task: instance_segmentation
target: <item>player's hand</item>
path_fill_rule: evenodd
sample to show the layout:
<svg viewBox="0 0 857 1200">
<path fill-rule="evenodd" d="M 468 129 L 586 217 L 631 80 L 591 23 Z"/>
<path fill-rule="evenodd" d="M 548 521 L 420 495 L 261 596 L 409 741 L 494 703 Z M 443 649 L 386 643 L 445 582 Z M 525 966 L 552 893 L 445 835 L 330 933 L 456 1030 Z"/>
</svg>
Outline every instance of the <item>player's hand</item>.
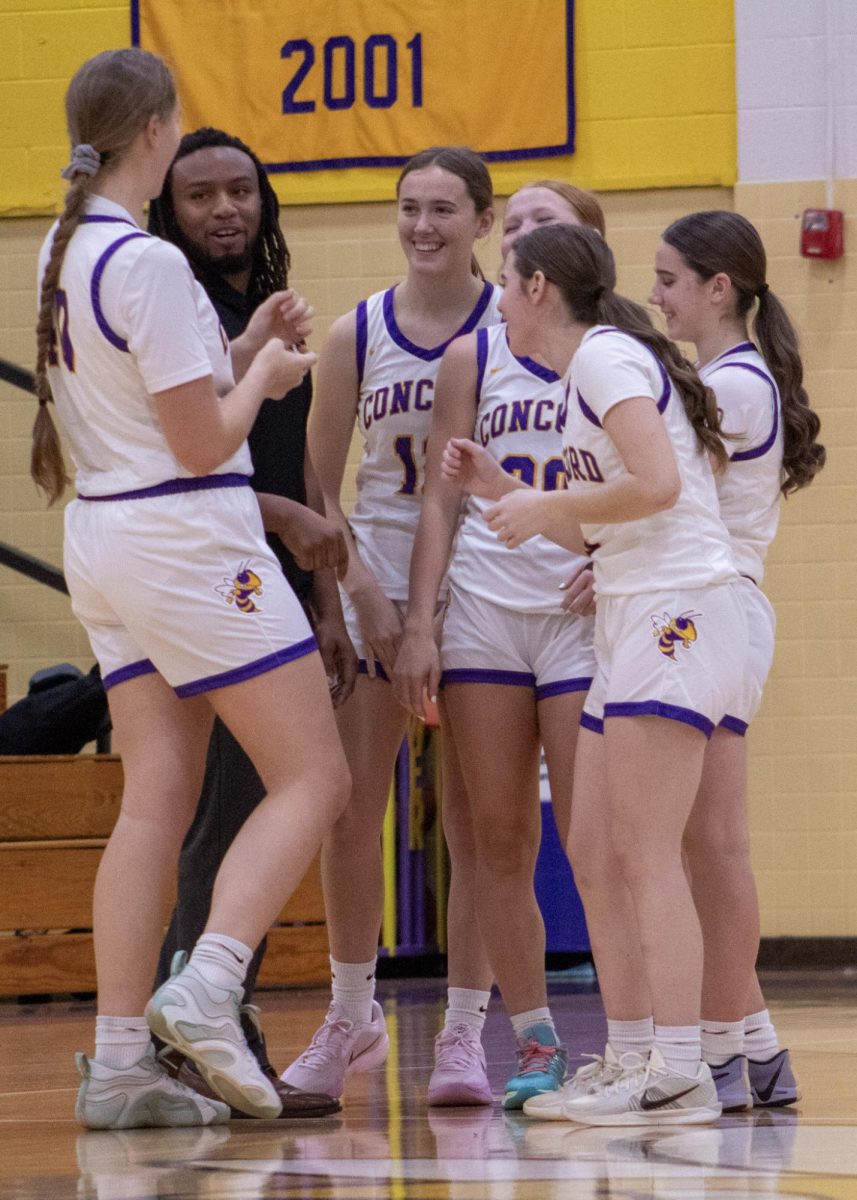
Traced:
<svg viewBox="0 0 857 1200">
<path fill-rule="evenodd" d="M 380 663 L 388 679 L 392 679 L 396 660 L 401 642 L 403 623 L 397 606 L 381 592 L 377 585 L 373 583 L 351 594 L 351 600 L 357 613 L 359 633 L 366 653 L 367 671 L 370 678 L 376 678 L 375 663 Z"/>
<path fill-rule="evenodd" d="M 509 478 L 500 465 L 487 450 L 470 439 L 452 438 L 447 443 L 442 455 L 441 470 L 444 477 L 457 484 L 465 492 L 487 499 L 499 499 Z"/>
<path fill-rule="evenodd" d="M 304 505 L 294 504 L 277 528 L 276 532 L 293 556 L 299 567 L 308 572 L 327 568 L 336 570 L 339 575 L 345 571 L 348 561 L 348 548 L 342 531 L 332 522 Z"/>
<path fill-rule="evenodd" d="M 523 489 L 510 492 L 484 514 L 486 522 L 508 548 L 514 549 L 543 531 L 543 510 L 545 493 L 530 489 Z"/>
<path fill-rule="evenodd" d="M 433 632 L 429 631 L 419 633 L 404 631 L 392 678 L 394 694 L 401 704 L 420 720 L 426 720 L 425 699 L 435 704 L 441 675 L 439 651 Z"/>
<path fill-rule="evenodd" d="M 317 617 L 314 628 L 320 651 L 327 675 L 331 699 L 334 708 L 339 708 L 349 697 L 354 689 L 358 668 L 357 655 L 347 633 L 341 611 L 337 613 L 326 613 Z"/>
<path fill-rule="evenodd" d="M 298 385 L 317 360 L 315 353 L 287 350 L 282 340 L 275 337 L 270 339 L 264 344 L 255 357 L 250 369 L 262 372 L 265 394 L 272 397 L 283 397 Z"/>
<path fill-rule="evenodd" d="M 242 336 L 250 346 L 257 348 L 273 337 L 280 338 L 286 346 L 293 348 L 301 344 L 311 333 L 314 310 L 308 301 L 291 289 L 277 291 L 269 296 L 256 308 Z"/>
<path fill-rule="evenodd" d="M 565 611 L 581 616 L 589 616 L 595 613 L 596 607 L 593 570 L 590 561 L 585 561 L 575 568 L 570 577 L 558 586 L 565 594 L 560 603 L 560 607 Z"/>
</svg>

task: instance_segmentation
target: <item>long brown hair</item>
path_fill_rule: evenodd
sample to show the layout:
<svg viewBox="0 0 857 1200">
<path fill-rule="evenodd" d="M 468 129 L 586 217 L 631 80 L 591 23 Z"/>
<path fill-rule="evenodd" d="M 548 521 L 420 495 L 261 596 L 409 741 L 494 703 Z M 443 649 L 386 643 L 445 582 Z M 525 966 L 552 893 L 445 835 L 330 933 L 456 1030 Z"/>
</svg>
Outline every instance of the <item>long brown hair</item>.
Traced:
<svg viewBox="0 0 857 1200">
<path fill-rule="evenodd" d="M 766 255 L 760 235 L 753 225 L 740 214 L 723 210 L 711 210 L 691 214 L 672 223 L 663 234 L 663 241 L 678 251 L 687 266 L 705 282 L 720 272 L 729 275 L 736 298 L 736 317 L 746 319 L 757 302 L 752 321 L 753 336 L 779 390 L 782 411 L 784 442 L 782 493 L 787 495 L 809 484 L 826 462 L 826 449 L 816 439 L 820 430 L 820 419 L 810 406 L 809 397 L 803 385 L 803 369 L 796 331 L 782 303 L 770 289 L 766 281 Z"/>
<path fill-rule="evenodd" d="M 36 386 L 39 408 L 34 425 L 31 455 L 31 474 L 38 488 L 46 494 L 50 505 L 60 499 L 68 481 L 59 436 L 48 406 L 52 396 L 47 371 L 48 363 L 56 361 L 54 318 L 55 297 L 65 252 L 82 216 L 93 182 L 120 162 L 139 133 L 145 128 L 152 116 L 169 117 L 176 105 L 176 90 L 168 68 L 155 55 L 136 49 L 106 51 L 83 63 L 70 82 L 65 101 L 68 131 L 73 152 L 71 167 L 64 173 L 70 181 L 42 280 L 37 328 Z M 91 175 L 74 148 L 90 146 Z"/>
<path fill-rule="evenodd" d="M 412 172 L 437 166 L 462 180 L 477 212 L 481 214 L 493 207 L 493 185 L 489 171 L 483 159 L 472 149 L 462 146 L 433 146 L 414 155 L 402 168 L 396 184 L 396 195 L 399 196 L 403 181 Z M 474 254 L 471 259 L 471 270 L 477 278 L 484 279 L 484 275 Z"/>
<path fill-rule="evenodd" d="M 660 360 L 677 390 L 701 447 L 713 456 L 719 467 L 725 467 L 728 457 L 722 439 L 715 394 L 701 380 L 693 367 L 670 341 L 654 327 L 646 310 L 631 300 L 615 292 L 616 271 L 614 258 L 605 240 L 591 227 L 554 224 L 539 227 L 526 234 L 514 247 L 515 267 L 523 279 L 531 279 L 537 270 L 558 288 L 574 320 L 587 325 L 602 324 L 614 326 L 646 344 Z"/>
</svg>

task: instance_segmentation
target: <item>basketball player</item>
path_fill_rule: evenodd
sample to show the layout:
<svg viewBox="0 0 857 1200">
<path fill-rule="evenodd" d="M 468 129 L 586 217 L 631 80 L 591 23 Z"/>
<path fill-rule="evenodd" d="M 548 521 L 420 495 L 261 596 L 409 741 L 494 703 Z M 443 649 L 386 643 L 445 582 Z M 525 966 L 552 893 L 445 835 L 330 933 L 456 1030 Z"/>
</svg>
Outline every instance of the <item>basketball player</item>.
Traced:
<svg viewBox="0 0 857 1200">
<path fill-rule="evenodd" d="M 34 429 L 32 476 L 53 502 L 67 483 L 61 447 L 47 404 L 57 403 L 75 465 L 78 496 L 66 509 L 65 570 L 75 612 L 85 626 L 101 668 L 125 775 L 121 812 L 98 869 L 93 917 L 99 1000 L 94 1061 L 81 1056 L 77 1119 L 90 1128 L 211 1124 L 229 1119 L 228 1105 L 208 1100 L 169 1077 L 155 1059 L 148 1028 L 195 1060 L 208 1082 L 228 1103 L 255 1116 L 278 1116 L 282 1102 L 246 1045 L 239 1019 L 243 980 L 254 949 L 302 876 L 347 796 L 348 775 L 334 723 L 323 666 L 308 623 L 266 542 L 248 476 L 252 468 L 245 440 L 264 397 L 285 394 L 305 375 L 315 358 L 284 348 L 300 339 L 291 296 L 277 292 L 261 305 L 231 350 L 212 307 L 180 251 L 141 230 L 145 202 L 158 195 L 179 143 L 179 112 L 173 81 L 164 63 L 149 53 L 131 49 L 100 53 L 77 70 L 65 97 L 72 152 L 64 209 L 41 248 L 37 373 L 39 410 Z M 200 793 L 213 712 L 246 748 L 268 792 L 239 834 L 218 871 L 208 923 L 190 958 L 146 1005 L 180 850 Z"/>
<path fill-rule="evenodd" d="M 348 1073 L 369 1070 L 385 1061 L 388 1039 L 381 1007 L 374 999 L 375 968 L 383 904 L 383 874 L 380 835 L 395 758 L 407 726 L 408 713 L 398 702 L 389 683 L 398 650 L 408 589 L 408 566 L 422 499 L 426 441 L 429 434 L 435 384 L 443 352 L 452 339 L 497 321 L 495 288 L 474 271 L 473 245 L 490 231 L 493 219 L 491 179 L 481 158 L 464 147 L 434 147 L 417 155 L 404 167 L 397 186 L 399 240 L 408 263 L 405 282 L 372 296 L 334 324 L 324 351 L 309 428 L 310 447 L 330 514 L 339 524 L 350 546 L 343 601 L 348 629 L 361 663 L 354 695 L 338 710 L 338 725 L 354 781 L 350 804 L 325 841 L 322 858 L 333 995 L 326 1019 L 307 1050 L 282 1075 L 293 1086 L 340 1096 Z M 363 454 L 357 478 L 357 504 L 347 521 L 339 494 L 356 418 L 363 441 Z M 445 795 L 461 787 L 447 743 Z M 433 600 L 436 606 L 445 593 L 445 583 Z"/>
</svg>

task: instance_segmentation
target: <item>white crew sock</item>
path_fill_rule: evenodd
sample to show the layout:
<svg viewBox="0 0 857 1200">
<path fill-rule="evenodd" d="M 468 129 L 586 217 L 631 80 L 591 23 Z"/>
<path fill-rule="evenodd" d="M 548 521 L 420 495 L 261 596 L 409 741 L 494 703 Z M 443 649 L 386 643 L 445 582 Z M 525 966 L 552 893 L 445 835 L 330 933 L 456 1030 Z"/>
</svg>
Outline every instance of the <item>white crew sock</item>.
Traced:
<svg viewBox="0 0 857 1200">
<path fill-rule="evenodd" d="M 332 1002 L 339 1014 L 355 1023 L 369 1023 L 372 1018 L 372 1009 L 375 991 L 376 957 L 364 963 L 349 963 L 339 962 L 331 956 L 330 961 L 332 980 Z"/>
<path fill-rule="evenodd" d="M 95 1061 L 104 1066 L 118 1070 L 127 1070 L 142 1058 L 151 1042 L 151 1034 L 145 1017 L 122 1017 L 97 1015 L 96 1020 Z"/>
<path fill-rule="evenodd" d="M 654 1021 L 652 1016 L 636 1020 L 607 1020 L 608 1034 L 608 1042 L 617 1057 L 626 1052 L 634 1052 L 646 1059 L 654 1041 Z"/>
<path fill-rule="evenodd" d="M 544 1007 L 510 1016 L 511 1021 L 516 1037 L 520 1038 L 532 1026 L 538 1024 L 548 1025 L 556 1036 L 555 1026 L 548 1007 Z"/>
<path fill-rule="evenodd" d="M 769 1011 L 765 1009 L 744 1018 L 744 1032 L 743 1053 L 756 1061 L 766 1061 L 773 1057 L 781 1049 L 775 1027 L 771 1021 Z"/>
<path fill-rule="evenodd" d="M 198 940 L 191 955 L 189 963 L 204 980 L 219 988 L 234 990 L 241 987 L 253 955 L 253 949 L 236 939 L 222 933 L 205 933 Z"/>
<path fill-rule="evenodd" d="M 487 991 L 450 987 L 447 991 L 447 1006 L 443 1028 L 449 1029 L 455 1025 L 466 1024 L 481 1033 L 485 1023 L 491 992 Z"/>
<path fill-rule="evenodd" d="M 689 1077 L 696 1077 L 701 1059 L 701 1032 L 699 1026 L 661 1026 L 656 1024 L 654 1028 L 654 1045 L 663 1057 L 665 1063 L 670 1070 Z"/>
<path fill-rule="evenodd" d="M 701 1031 L 701 1043 L 703 1060 L 710 1065 L 720 1066 L 735 1056 L 743 1053 L 744 1035 L 744 1021 L 730 1022 L 722 1022 L 703 1019 Z"/>
</svg>

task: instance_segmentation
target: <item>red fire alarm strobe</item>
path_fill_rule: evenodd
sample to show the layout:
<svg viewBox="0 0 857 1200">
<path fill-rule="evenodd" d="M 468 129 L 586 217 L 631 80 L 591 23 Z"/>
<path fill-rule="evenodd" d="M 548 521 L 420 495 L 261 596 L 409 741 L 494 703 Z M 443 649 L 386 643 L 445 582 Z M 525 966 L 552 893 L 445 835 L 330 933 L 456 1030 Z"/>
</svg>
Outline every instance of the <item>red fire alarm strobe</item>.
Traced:
<svg viewBox="0 0 857 1200">
<path fill-rule="evenodd" d="M 806 257 L 826 259 L 837 259 L 844 254 L 844 229 L 843 212 L 839 210 L 817 209 L 808 209 L 803 212 L 801 227 L 800 254 Z"/>
</svg>

